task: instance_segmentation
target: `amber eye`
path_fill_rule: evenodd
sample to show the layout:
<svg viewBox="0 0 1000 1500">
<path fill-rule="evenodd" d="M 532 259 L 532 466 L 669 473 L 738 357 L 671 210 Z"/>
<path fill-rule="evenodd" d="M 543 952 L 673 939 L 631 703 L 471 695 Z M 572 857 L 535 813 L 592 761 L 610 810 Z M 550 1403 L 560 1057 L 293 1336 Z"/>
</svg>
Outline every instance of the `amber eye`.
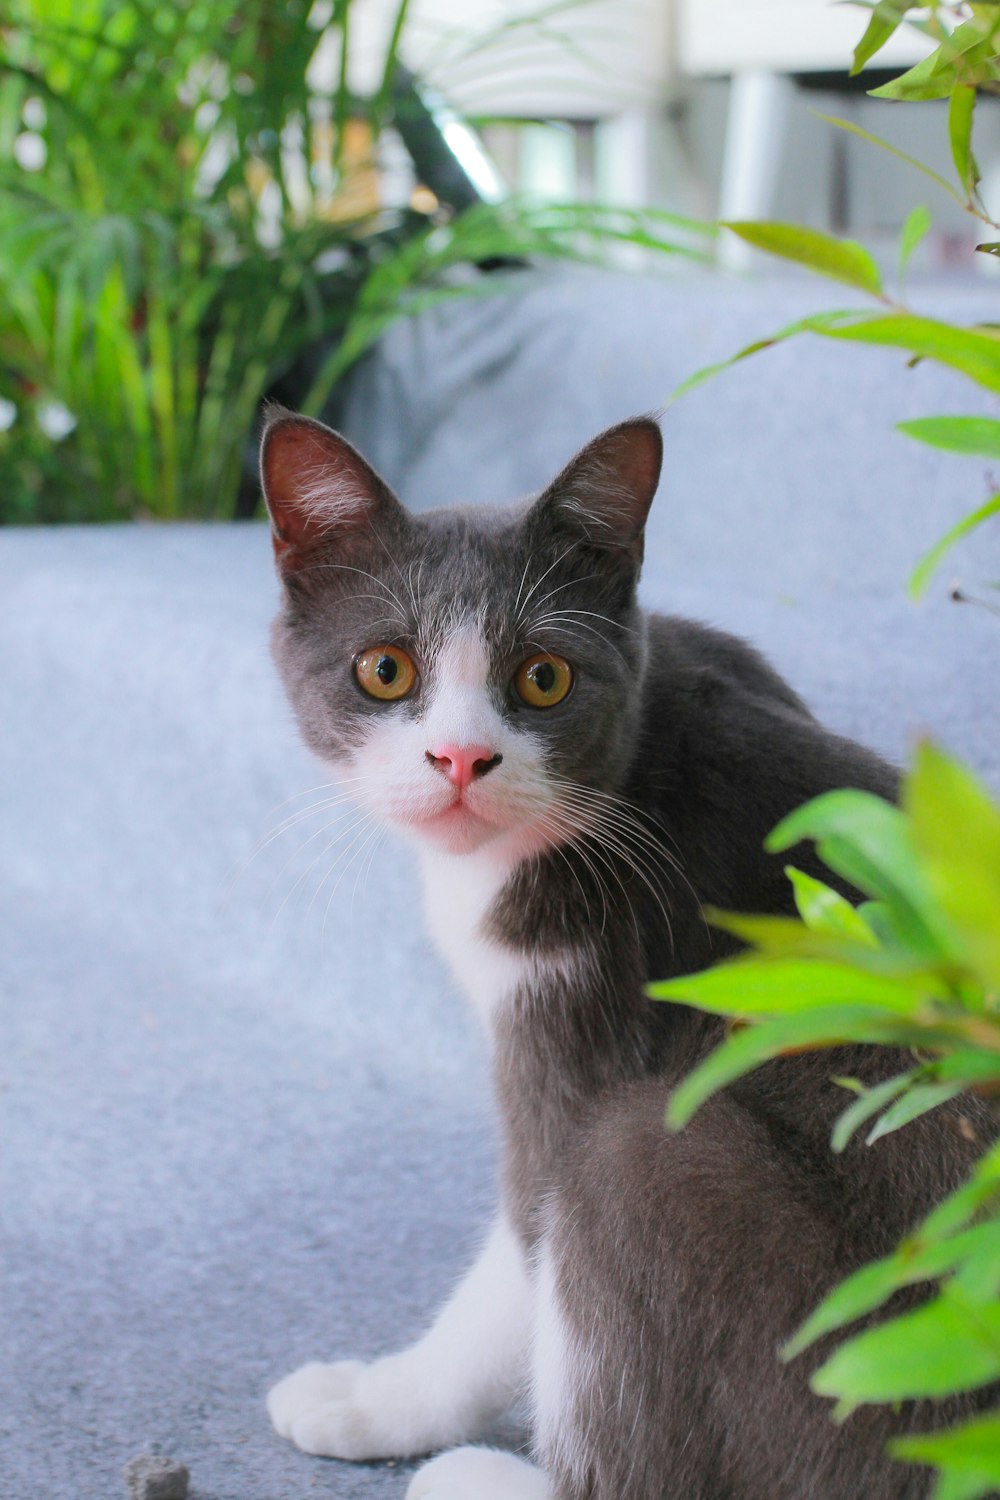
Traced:
<svg viewBox="0 0 1000 1500">
<path fill-rule="evenodd" d="M 410 656 L 398 646 L 378 645 L 363 652 L 357 657 L 354 667 L 356 678 L 361 687 L 371 696 L 382 701 L 396 701 L 408 695 L 417 681 L 416 668 Z"/>
<path fill-rule="evenodd" d="M 515 690 L 524 703 L 534 708 L 547 708 L 555 705 L 566 699 L 573 682 L 572 668 L 563 658 L 549 653 L 540 653 L 527 659 L 519 668 L 514 677 Z"/>
</svg>

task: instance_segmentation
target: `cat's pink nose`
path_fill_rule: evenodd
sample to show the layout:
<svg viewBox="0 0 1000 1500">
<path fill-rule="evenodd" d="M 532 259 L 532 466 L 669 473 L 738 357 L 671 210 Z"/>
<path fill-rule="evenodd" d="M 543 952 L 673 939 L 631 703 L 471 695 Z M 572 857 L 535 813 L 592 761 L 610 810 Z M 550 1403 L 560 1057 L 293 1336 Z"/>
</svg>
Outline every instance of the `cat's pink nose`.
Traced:
<svg viewBox="0 0 1000 1500">
<path fill-rule="evenodd" d="M 468 745 L 462 746 L 446 743 L 426 753 L 427 759 L 434 768 L 443 772 L 461 792 L 474 780 L 486 774 L 501 762 L 503 756 L 482 745 Z"/>
</svg>

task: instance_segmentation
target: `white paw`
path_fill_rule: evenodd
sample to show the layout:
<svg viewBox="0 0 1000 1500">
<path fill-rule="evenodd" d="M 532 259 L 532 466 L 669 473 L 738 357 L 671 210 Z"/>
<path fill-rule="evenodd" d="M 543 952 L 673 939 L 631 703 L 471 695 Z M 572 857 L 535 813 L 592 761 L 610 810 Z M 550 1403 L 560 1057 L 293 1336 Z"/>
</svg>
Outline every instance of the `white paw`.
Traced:
<svg viewBox="0 0 1000 1500">
<path fill-rule="evenodd" d="M 313 1362 L 305 1365 L 274 1386 L 267 1396 L 267 1409 L 276 1431 L 304 1451 L 314 1455 L 356 1460 L 397 1456 L 380 1451 L 371 1420 L 358 1397 L 359 1380 L 367 1367 L 359 1361 L 349 1361 L 332 1364 Z"/>
<path fill-rule="evenodd" d="M 412 1481 L 406 1493 L 406 1500 L 551 1500 L 552 1492 L 545 1474 L 531 1464 L 509 1453 L 483 1448 L 467 1447 L 453 1450 L 441 1455 L 422 1467 Z"/>
</svg>

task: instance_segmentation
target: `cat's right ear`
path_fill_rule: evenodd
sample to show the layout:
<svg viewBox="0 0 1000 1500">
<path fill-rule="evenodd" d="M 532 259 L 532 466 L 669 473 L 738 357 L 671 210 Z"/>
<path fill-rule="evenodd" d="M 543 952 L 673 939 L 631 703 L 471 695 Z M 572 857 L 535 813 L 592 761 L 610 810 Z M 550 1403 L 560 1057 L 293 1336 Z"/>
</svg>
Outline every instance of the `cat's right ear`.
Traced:
<svg viewBox="0 0 1000 1500">
<path fill-rule="evenodd" d="M 382 479 L 347 440 L 320 421 L 273 407 L 265 421 L 260 450 L 260 478 L 266 506 L 271 520 L 274 553 L 282 571 L 294 571 L 321 544 L 348 537 L 370 528 L 377 518 L 391 512 L 402 517 L 402 507 Z"/>
</svg>

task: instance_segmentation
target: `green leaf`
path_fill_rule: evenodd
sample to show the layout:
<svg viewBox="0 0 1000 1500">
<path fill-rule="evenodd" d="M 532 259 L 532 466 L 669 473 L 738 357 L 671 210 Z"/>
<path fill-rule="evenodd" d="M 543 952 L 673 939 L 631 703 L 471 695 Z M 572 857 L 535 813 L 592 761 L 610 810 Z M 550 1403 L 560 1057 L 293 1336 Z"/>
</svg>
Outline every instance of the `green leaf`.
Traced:
<svg viewBox="0 0 1000 1500">
<path fill-rule="evenodd" d="M 793 224 L 759 221 L 727 221 L 722 224 L 748 244 L 781 258 L 801 264 L 828 278 L 842 282 L 863 291 L 879 295 L 883 289 L 877 265 L 870 253 L 857 242 L 840 239 L 817 230 Z"/>
<path fill-rule="evenodd" d="M 920 1227 L 917 1237 L 922 1241 L 940 1241 L 954 1234 L 965 1225 L 982 1209 L 988 1206 L 994 1211 L 1000 1210 L 1000 1145 L 994 1145 L 978 1163 L 969 1182 L 960 1187 L 933 1210 Z"/>
<path fill-rule="evenodd" d="M 901 1287 L 936 1278 L 948 1272 L 983 1245 L 994 1245 L 1000 1255 L 1000 1225 L 996 1219 L 969 1228 L 970 1221 L 985 1210 L 996 1214 L 1000 1207 L 1000 1145 L 994 1145 L 975 1167 L 971 1180 L 950 1194 L 890 1256 L 859 1269 L 831 1291 L 781 1353 L 786 1360 L 794 1357 L 817 1339 L 873 1311 Z"/>
<path fill-rule="evenodd" d="M 979 1248 L 985 1247 L 994 1253 L 1000 1252 L 1000 1226 L 992 1221 L 962 1231 L 942 1240 L 923 1241 L 923 1230 L 905 1240 L 893 1254 L 859 1269 L 840 1283 L 827 1295 L 781 1352 L 782 1360 L 793 1359 L 819 1339 L 873 1312 L 901 1289 L 937 1279 L 949 1273 Z"/>
<path fill-rule="evenodd" d="M 766 1060 L 801 1049 L 834 1046 L 846 1040 L 908 1046 L 930 1039 L 932 1034 L 874 1008 L 857 1005 L 831 1005 L 799 1014 L 790 1014 L 736 1031 L 672 1091 L 666 1121 L 673 1130 L 682 1127 L 708 1098 Z"/>
<path fill-rule="evenodd" d="M 728 358 L 703 367 L 684 380 L 671 392 L 664 405 L 669 405 L 750 356 L 775 346 L 804 331 L 817 331 L 815 322 L 834 324 L 839 321 L 852 321 L 865 314 L 863 309 L 843 309 L 830 311 L 803 319 L 798 319 L 782 328 L 772 335 L 752 342 Z"/>
<path fill-rule="evenodd" d="M 989 1307 L 970 1306 L 948 1291 L 912 1311 L 865 1331 L 840 1346 L 814 1374 L 810 1383 L 816 1394 L 856 1403 L 891 1402 L 925 1397 L 938 1398 L 984 1386 L 1000 1376 L 1000 1303 Z"/>
<path fill-rule="evenodd" d="M 913 1087 L 882 1115 L 866 1138 L 866 1144 L 871 1145 L 883 1137 L 899 1129 L 951 1099 L 962 1091 L 962 1084 L 926 1084 Z"/>
<path fill-rule="evenodd" d="M 877 947 L 877 941 L 867 923 L 852 904 L 826 884 L 790 865 L 785 867 L 785 872 L 792 883 L 797 908 L 804 923 L 812 931 L 845 938 L 873 947 Z"/>
<path fill-rule="evenodd" d="M 647 992 L 652 998 L 690 1004 L 711 1012 L 746 1018 L 792 1015 L 820 1005 L 877 1007 L 902 1017 L 909 1017 L 930 987 L 925 975 L 920 990 L 893 978 L 858 970 L 852 963 L 772 956 L 751 955 L 720 963 L 692 975 L 647 985 Z"/>
<path fill-rule="evenodd" d="M 928 884 L 937 904 L 960 939 L 964 952 L 983 980 L 986 990 L 1000 986 L 1000 811 L 983 785 L 967 770 L 926 741 L 918 746 L 912 771 L 904 783 L 903 804 L 910 821 L 914 843 L 922 859 Z M 995 510 L 1000 510 L 1000 495 L 992 501 Z"/>
<path fill-rule="evenodd" d="M 1000 242 L 985 242 L 979 244 L 974 247 L 977 252 L 989 254 L 995 256 L 1000 256 Z"/>
<path fill-rule="evenodd" d="M 995 1304 L 1000 1293 L 1000 1240 L 993 1243 L 985 1241 L 973 1248 L 956 1267 L 955 1271 L 948 1284 L 950 1291 L 960 1295 L 971 1305 L 986 1307 Z M 1000 1231 L 1000 1221 L 994 1219 L 989 1226 Z"/>
<path fill-rule="evenodd" d="M 389 108 L 394 80 L 398 69 L 400 48 L 410 0 L 398 0 L 396 12 L 384 58 L 381 81 L 371 106 L 371 119 L 377 132 L 381 128 Z"/>
<path fill-rule="evenodd" d="M 996 1481 L 989 1475 L 981 1475 L 969 1474 L 954 1470 L 946 1470 L 937 1475 L 934 1488 L 931 1493 L 930 1500 L 982 1500 L 982 1497 L 996 1497 Z"/>
<path fill-rule="evenodd" d="M 932 1466 L 946 1467 L 987 1476 L 995 1481 L 1000 1480 L 1000 1413 L 991 1413 L 941 1433 L 923 1434 L 894 1439 L 888 1447 L 894 1457 Z"/>
<path fill-rule="evenodd" d="M 953 84 L 953 75 L 941 70 L 939 53 L 935 52 L 928 58 L 919 63 L 895 79 L 868 92 L 870 97 L 914 101 L 923 101 L 949 97 Z"/>
<path fill-rule="evenodd" d="M 813 330 L 825 337 L 900 348 L 917 357 L 928 358 L 960 371 L 987 389 L 1000 393 L 1000 340 L 984 331 L 957 328 L 949 324 L 903 312 L 866 315 L 857 321 L 820 325 Z M 810 319 L 803 322 L 809 327 Z"/>
<path fill-rule="evenodd" d="M 884 901 L 870 900 L 861 903 L 857 909 L 859 914 L 870 928 L 881 948 L 897 944 L 899 940 L 898 933 L 889 911 Z"/>
<path fill-rule="evenodd" d="M 847 789 L 825 793 L 786 817 L 770 834 L 765 845 L 770 852 L 783 852 L 804 839 L 814 839 L 820 856 L 828 866 L 866 894 L 886 903 L 894 926 L 911 944 L 916 955 L 939 957 L 946 952 L 935 929 L 933 907 L 913 855 L 903 814 L 884 800 L 864 792 Z"/>
<path fill-rule="evenodd" d="M 911 954 L 903 950 L 894 935 L 890 946 L 880 946 L 869 928 L 867 940 L 812 930 L 795 918 L 764 916 L 747 916 L 707 907 L 703 911 L 710 924 L 732 934 L 757 951 L 758 957 L 807 960 L 848 965 L 859 972 L 898 979 L 912 990 L 915 1005 L 929 984 L 936 992 L 940 978 L 933 965 L 919 964 Z"/>
<path fill-rule="evenodd" d="M 867 29 L 854 51 L 853 62 L 850 72 L 851 76 L 857 75 L 865 65 L 885 44 L 900 26 L 909 7 L 909 0 L 881 0 L 874 7 Z"/>
<path fill-rule="evenodd" d="M 917 440 L 946 451 L 962 454 L 982 456 L 1000 461 L 1000 419 L 984 417 L 940 416 L 912 420 L 897 424 L 897 430 Z"/>
<path fill-rule="evenodd" d="M 971 146 L 972 127 L 977 95 L 976 89 L 971 85 L 959 84 L 952 89 L 949 107 L 948 129 L 952 155 L 961 186 L 967 202 L 971 203 L 980 179 L 979 171 Z"/>
<path fill-rule="evenodd" d="M 917 101 L 948 97 L 956 85 L 974 84 L 991 78 L 994 48 L 989 26 L 985 31 L 975 18 L 957 27 L 934 52 L 903 74 L 881 87 L 868 91 L 871 97 Z"/>
<path fill-rule="evenodd" d="M 933 222 L 930 212 L 924 205 L 917 205 L 910 213 L 905 222 L 901 233 L 899 255 L 899 276 L 904 276 L 913 252 L 929 232 Z"/>
<path fill-rule="evenodd" d="M 923 595 L 931 577 L 944 557 L 954 544 L 974 530 L 985 521 L 1000 512 L 1000 492 L 955 524 L 921 559 L 908 582 L 908 590 L 912 598 L 918 599 Z"/>
<path fill-rule="evenodd" d="M 938 1082 L 958 1081 L 964 1089 L 974 1085 L 988 1085 L 1000 1081 L 1000 1051 L 982 1049 L 974 1050 L 959 1047 L 930 1064 L 929 1071 Z"/>
<path fill-rule="evenodd" d="M 921 1074 L 922 1069 L 914 1069 L 898 1075 L 870 1088 L 863 1089 L 859 1096 L 838 1118 L 831 1137 L 831 1147 L 836 1154 L 842 1152 L 858 1128 L 892 1101 Z"/>
<path fill-rule="evenodd" d="M 933 181 L 957 202 L 963 203 L 962 197 L 945 177 L 918 159 L 908 154 L 878 135 L 864 129 L 852 121 L 815 111 L 818 118 L 848 132 L 889 153 L 918 171 Z"/>
</svg>

